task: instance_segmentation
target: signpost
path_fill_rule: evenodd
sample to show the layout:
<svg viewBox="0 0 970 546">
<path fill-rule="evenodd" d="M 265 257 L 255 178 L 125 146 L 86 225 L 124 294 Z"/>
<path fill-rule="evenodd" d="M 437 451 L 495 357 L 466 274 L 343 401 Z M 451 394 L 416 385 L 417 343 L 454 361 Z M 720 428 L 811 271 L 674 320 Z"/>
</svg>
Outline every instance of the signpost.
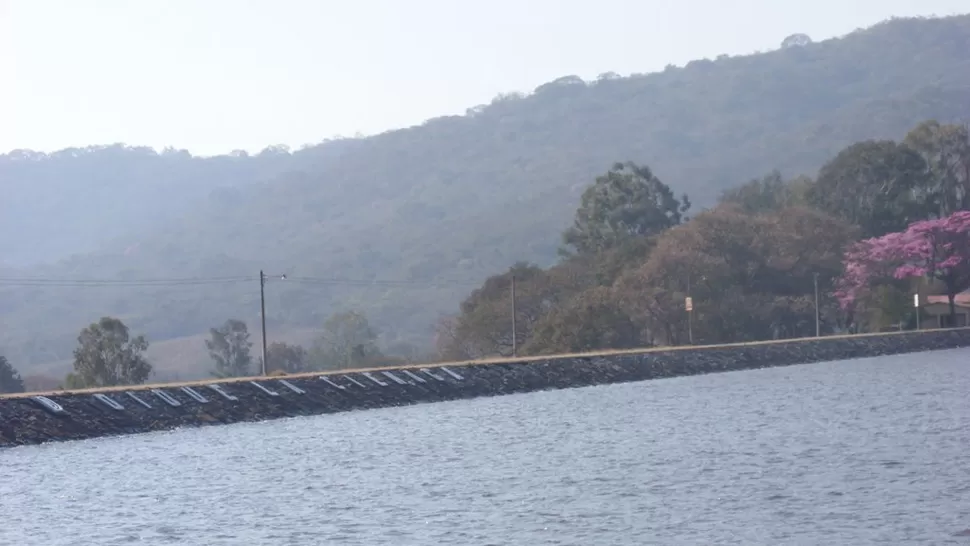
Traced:
<svg viewBox="0 0 970 546">
<path fill-rule="evenodd" d="M 692 324 L 692 312 L 693 308 L 692 297 L 688 296 L 685 299 L 685 309 L 688 314 L 688 332 L 689 344 L 693 345 Z"/>
<path fill-rule="evenodd" d="M 919 330 L 921 329 L 920 324 L 920 315 L 921 315 L 919 294 L 917 292 L 914 296 L 914 306 L 916 310 L 916 329 Z"/>
</svg>

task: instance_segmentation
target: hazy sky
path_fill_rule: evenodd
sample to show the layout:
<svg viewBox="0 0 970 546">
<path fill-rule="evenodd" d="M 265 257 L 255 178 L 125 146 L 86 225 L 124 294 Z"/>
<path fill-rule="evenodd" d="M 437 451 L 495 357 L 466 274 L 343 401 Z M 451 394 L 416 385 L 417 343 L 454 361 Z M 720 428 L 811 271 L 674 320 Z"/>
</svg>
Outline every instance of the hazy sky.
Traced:
<svg viewBox="0 0 970 546">
<path fill-rule="evenodd" d="M 893 16 L 944 15 L 970 11 L 970 0 L 209 0 L 0 0 L 0 153 L 21 147 L 49 151 L 66 147 L 119 142 L 158 147 L 171 145 L 206 155 L 238 149 L 257 151 L 270 144 L 298 146 L 336 135 L 367 134 L 418 123 L 430 117 L 458 113 L 508 91 L 526 91 L 568 73 L 590 79 L 603 72 L 652 72 L 672 63 L 680 66 L 692 59 L 773 49 L 789 34 L 802 31 L 817 40 L 843 34 Z"/>
</svg>

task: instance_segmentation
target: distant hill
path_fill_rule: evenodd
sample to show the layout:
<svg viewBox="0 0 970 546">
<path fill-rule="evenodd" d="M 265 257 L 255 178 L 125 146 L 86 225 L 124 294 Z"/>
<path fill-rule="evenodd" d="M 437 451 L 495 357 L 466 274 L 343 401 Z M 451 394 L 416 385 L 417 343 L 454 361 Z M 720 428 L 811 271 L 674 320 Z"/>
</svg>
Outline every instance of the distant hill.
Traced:
<svg viewBox="0 0 970 546">
<path fill-rule="evenodd" d="M 787 175 L 811 174 L 845 145 L 867 138 L 898 138 L 922 120 L 961 121 L 970 118 L 970 15 L 938 19 L 897 19 L 836 39 L 814 43 L 798 40 L 770 53 L 696 61 L 658 73 L 625 77 L 606 75 L 591 83 L 569 75 L 541 86 L 528 96 L 507 95 L 460 115 L 429 120 L 423 125 L 366 138 L 328 142 L 294 153 L 276 149 L 251 157 L 196 158 L 181 152 L 161 153 L 119 146 L 44 155 L 22 152 L 0 158 L 0 263 L 15 264 L 58 258 L 55 264 L 10 270 L 5 276 L 130 279 L 238 277 L 264 270 L 334 280 L 310 283 L 276 282 L 268 286 L 267 315 L 274 333 L 316 328 L 331 313 L 346 307 L 364 310 L 390 341 L 427 342 L 431 324 L 440 313 L 452 311 L 473 284 L 521 259 L 545 265 L 555 261 L 560 232 L 568 225 L 583 188 L 616 161 L 632 160 L 648 166 L 679 193 L 687 192 L 697 208 L 712 204 L 721 191 L 777 168 Z M 20 369 L 68 358 L 79 328 L 103 315 L 115 315 L 153 340 L 190 338 L 231 317 L 243 319 L 258 333 L 258 283 L 182 283 L 176 286 L 0 286 L 0 347 Z M 359 280 L 395 281 L 364 285 Z"/>
<path fill-rule="evenodd" d="M 0 203 L 0 264 L 24 265 L 55 261 L 69 256 L 98 250 L 121 234 L 148 234 L 175 221 L 198 202 L 214 192 L 231 192 L 295 169 L 313 169 L 316 163 L 339 154 L 352 144 L 350 140 L 291 153 L 284 147 L 269 147 L 256 156 L 241 152 L 212 158 L 194 157 L 184 150 L 168 149 L 158 154 L 151 148 L 126 146 L 122 144 L 65 149 L 51 154 L 21 150 L 0 156 L 0 185 L 4 198 Z"/>
</svg>

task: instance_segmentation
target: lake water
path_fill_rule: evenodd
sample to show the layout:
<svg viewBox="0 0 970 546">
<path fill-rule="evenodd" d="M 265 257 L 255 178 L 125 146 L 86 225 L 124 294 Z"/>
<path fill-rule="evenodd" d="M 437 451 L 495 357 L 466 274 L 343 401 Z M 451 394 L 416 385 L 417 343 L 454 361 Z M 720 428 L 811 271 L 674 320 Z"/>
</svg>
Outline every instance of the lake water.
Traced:
<svg viewBox="0 0 970 546">
<path fill-rule="evenodd" d="M 226 544 L 341 545 L 567 545 L 724 544 L 765 545 L 970 544 L 970 482 L 970 350 L 932 353 L 721 374 L 124 437 L 0 450 L 0 545 Z"/>
</svg>

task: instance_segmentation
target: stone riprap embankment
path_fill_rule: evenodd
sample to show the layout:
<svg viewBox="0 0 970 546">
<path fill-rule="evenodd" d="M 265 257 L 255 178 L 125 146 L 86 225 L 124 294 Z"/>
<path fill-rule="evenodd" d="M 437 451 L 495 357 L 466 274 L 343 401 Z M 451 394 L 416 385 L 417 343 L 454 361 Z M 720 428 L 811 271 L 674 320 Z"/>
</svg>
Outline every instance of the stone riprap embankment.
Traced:
<svg viewBox="0 0 970 546">
<path fill-rule="evenodd" d="M 56 441 L 174 429 L 180 427 L 245 422 L 553 389 L 558 389 L 690 375 L 964 347 L 970 346 L 970 328 L 875 335 L 819 338 L 762 343 L 558 356 L 552 357 L 363 370 L 273 378 L 269 377 L 40 394 L 0 397 L 0 448 Z"/>
</svg>

